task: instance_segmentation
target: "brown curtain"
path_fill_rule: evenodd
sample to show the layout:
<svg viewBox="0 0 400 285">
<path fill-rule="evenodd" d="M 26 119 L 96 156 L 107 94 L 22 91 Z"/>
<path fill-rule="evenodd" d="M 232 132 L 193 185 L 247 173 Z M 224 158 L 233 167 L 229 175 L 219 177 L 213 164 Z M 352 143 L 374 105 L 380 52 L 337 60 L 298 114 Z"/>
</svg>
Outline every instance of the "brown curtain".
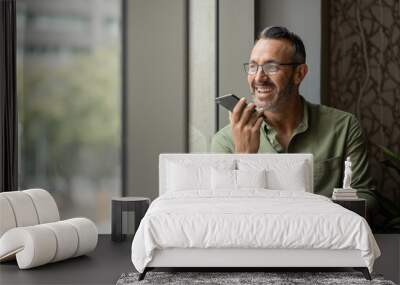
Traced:
<svg viewBox="0 0 400 285">
<path fill-rule="evenodd" d="M 14 191 L 18 189 L 18 155 L 17 132 L 17 109 L 16 86 L 16 4 L 15 0 L 0 0 L 0 129 L 1 133 L 0 146 L 0 192 L 7 191 Z"/>
</svg>

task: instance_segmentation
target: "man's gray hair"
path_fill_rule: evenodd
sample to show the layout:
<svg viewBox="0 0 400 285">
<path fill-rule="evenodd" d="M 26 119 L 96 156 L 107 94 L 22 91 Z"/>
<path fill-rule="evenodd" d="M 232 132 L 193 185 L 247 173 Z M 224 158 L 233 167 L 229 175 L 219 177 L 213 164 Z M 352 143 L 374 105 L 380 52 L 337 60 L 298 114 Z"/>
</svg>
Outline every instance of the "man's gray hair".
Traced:
<svg viewBox="0 0 400 285">
<path fill-rule="evenodd" d="M 279 26 L 270 26 L 261 31 L 258 36 L 257 41 L 261 39 L 285 39 L 289 41 L 292 45 L 295 51 L 292 60 L 296 63 L 306 63 L 306 55 L 305 48 L 303 42 L 300 37 L 296 33 L 290 32 L 287 28 Z"/>
</svg>

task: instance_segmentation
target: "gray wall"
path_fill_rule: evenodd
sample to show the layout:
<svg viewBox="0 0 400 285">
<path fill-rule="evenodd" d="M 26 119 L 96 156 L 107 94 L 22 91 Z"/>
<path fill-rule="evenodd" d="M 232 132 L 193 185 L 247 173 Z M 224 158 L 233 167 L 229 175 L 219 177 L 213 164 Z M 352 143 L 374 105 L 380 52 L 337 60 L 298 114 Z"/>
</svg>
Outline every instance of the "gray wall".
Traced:
<svg viewBox="0 0 400 285">
<path fill-rule="evenodd" d="M 276 25 L 286 26 L 290 30 L 299 35 L 302 39 L 305 45 L 307 56 L 307 63 L 309 67 L 309 72 L 302 84 L 300 89 L 300 93 L 311 102 L 320 103 L 321 59 L 321 0 L 258 0 L 256 3 L 256 18 L 255 29 L 257 33 L 267 26 Z"/>
<path fill-rule="evenodd" d="M 158 195 L 158 154 L 164 152 L 185 152 L 187 147 L 186 135 L 186 94 L 187 90 L 186 65 L 187 52 L 186 43 L 186 0 L 178 0 L 159 1 L 155 0 L 136 0 L 127 2 L 127 60 L 126 129 L 126 144 L 127 148 L 126 169 L 126 195 L 131 196 L 143 196 L 154 198 Z"/>
<path fill-rule="evenodd" d="M 218 97 L 228 93 L 233 93 L 241 97 L 250 95 L 250 91 L 247 82 L 247 76 L 243 69 L 243 63 L 247 62 L 254 42 L 254 0 L 219 0 L 219 90 Z M 221 128 L 229 123 L 228 113 L 225 108 L 219 106 L 219 127 Z"/>
</svg>

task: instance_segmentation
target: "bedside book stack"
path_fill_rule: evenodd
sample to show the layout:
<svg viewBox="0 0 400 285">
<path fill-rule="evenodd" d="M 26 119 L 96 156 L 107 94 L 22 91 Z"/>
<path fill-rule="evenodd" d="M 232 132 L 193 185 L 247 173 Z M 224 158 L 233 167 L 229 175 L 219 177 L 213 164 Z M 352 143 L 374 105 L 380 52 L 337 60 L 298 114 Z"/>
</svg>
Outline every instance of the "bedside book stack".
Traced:
<svg viewBox="0 0 400 285">
<path fill-rule="evenodd" d="M 346 189 L 338 188 L 334 188 L 332 199 L 337 200 L 357 200 L 358 198 L 357 194 L 357 190 L 353 189 Z"/>
</svg>

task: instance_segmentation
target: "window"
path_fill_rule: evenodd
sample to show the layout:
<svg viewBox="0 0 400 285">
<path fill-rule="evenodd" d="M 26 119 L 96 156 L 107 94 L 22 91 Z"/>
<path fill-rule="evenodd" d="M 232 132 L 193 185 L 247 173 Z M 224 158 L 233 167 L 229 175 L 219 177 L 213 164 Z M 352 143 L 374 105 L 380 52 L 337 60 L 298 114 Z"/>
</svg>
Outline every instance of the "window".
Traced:
<svg viewBox="0 0 400 285">
<path fill-rule="evenodd" d="M 216 57 L 216 0 L 207 0 L 201 1 L 193 0 L 189 2 L 189 17 L 190 21 L 189 26 L 189 103 L 189 152 L 209 152 L 211 148 L 211 140 L 215 132 L 215 116 L 216 78 L 216 71 L 215 67 Z"/>
<path fill-rule="evenodd" d="M 121 55 L 120 22 L 121 0 L 72 1 L 68 0 L 51 1 L 45 0 L 17 0 L 17 82 L 19 129 L 19 184 L 21 189 L 42 188 L 49 191 L 56 200 L 62 219 L 80 216 L 88 217 L 96 223 L 101 234 L 110 232 L 111 197 L 121 195 L 120 166 L 120 100 L 121 88 L 120 59 Z M 112 19 L 112 34 L 109 25 L 110 19 Z"/>
</svg>

